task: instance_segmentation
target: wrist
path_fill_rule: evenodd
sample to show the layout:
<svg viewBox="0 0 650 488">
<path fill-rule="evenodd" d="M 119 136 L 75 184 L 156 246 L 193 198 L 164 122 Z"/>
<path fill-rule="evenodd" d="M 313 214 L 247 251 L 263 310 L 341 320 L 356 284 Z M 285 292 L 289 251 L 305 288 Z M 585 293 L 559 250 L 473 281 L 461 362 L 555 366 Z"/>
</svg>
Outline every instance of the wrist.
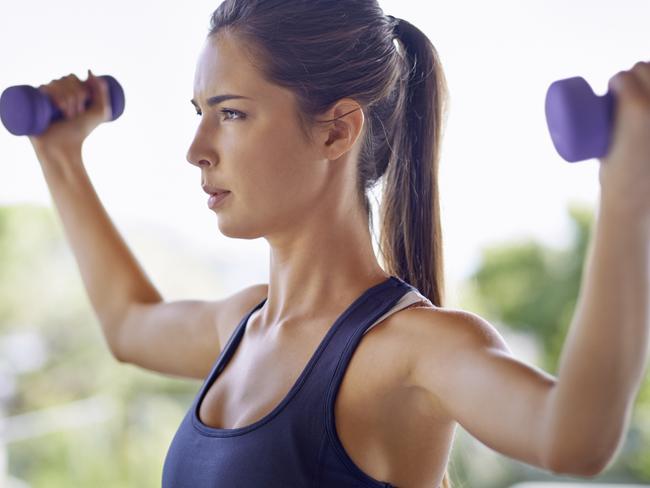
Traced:
<svg viewBox="0 0 650 488">
<path fill-rule="evenodd" d="M 46 176 L 57 176 L 67 178 L 73 178 L 79 173 L 79 169 L 84 167 L 81 155 L 81 150 L 57 148 L 47 148 L 40 151 L 36 151 L 37 157 L 43 171 Z"/>
<path fill-rule="evenodd" d="M 599 207 L 599 214 L 613 220 L 622 228 L 638 230 L 650 235 L 650 214 L 647 201 L 637 201 L 632 198 L 627 198 L 619 193 L 614 193 L 608 192 L 605 188 L 601 188 Z"/>
</svg>

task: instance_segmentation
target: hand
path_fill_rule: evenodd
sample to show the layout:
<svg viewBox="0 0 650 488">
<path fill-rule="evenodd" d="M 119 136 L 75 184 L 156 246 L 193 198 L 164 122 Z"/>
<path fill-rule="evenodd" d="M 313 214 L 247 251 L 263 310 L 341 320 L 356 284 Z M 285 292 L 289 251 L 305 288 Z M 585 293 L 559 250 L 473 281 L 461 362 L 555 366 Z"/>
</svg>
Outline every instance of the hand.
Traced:
<svg viewBox="0 0 650 488">
<path fill-rule="evenodd" d="M 107 83 L 101 78 L 96 77 L 88 69 L 88 77 L 85 81 L 81 81 L 73 74 L 52 81 L 46 85 L 42 85 L 37 88 L 48 95 L 52 100 L 55 106 L 64 113 L 64 118 L 52 123 L 45 132 L 38 136 L 28 136 L 40 160 L 43 155 L 64 155 L 73 152 L 80 154 L 82 145 L 87 136 L 101 123 L 109 120 L 111 116 L 111 109 Z M 92 104 L 85 109 L 85 103 L 90 98 Z"/>
<path fill-rule="evenodd" d="M 599 180 L 600 179 L 602 203 L 618 210 L 646 225 L 650 226 L 650 62 L 637 62 L 631 70 L 617 73 L 609 82 L 609 89 L 613 91 L 617 100 L 612 144 L 608 155 L 600 160 Z"/>
</svg>

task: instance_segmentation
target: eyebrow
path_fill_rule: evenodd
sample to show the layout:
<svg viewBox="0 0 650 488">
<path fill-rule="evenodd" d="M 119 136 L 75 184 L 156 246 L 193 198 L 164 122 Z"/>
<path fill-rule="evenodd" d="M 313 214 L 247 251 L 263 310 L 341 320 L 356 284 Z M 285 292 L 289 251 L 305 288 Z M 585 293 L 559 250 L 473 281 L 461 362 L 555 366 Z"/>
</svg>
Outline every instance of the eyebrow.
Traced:
<svg viewBox="0 0 650 488">
<path fill-rule="evenodd" d="M 239 95 L 227 94 L 223 94 L 225 95 L 220 95 L 211 97 L 207 101 L 208 106 L 211 107 L 225 101 L 232 99 L 247 99 L 252 100 L 251 98 Z M 190 99 L 191 103 L 196 107 L 199 108 L 197 103 L 194 99 Z"/>
</svg>

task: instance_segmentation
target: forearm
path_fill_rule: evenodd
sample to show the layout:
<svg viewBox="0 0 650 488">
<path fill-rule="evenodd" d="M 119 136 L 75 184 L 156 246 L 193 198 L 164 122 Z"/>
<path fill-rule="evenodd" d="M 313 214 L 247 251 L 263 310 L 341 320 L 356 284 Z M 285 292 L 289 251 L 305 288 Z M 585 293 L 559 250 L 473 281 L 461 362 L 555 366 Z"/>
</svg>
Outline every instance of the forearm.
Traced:
<svg viewBox="0 0 650 488">
<path fill-rule="evenodd" d="M 549 430 L 554 459 L 562 466 L 585 473 L 596 471 L 609 461 L 624 433 L 644 372 L 648 354 L 650 274 L 650 233 L 647 228 L 601 197 L 601 203 L 590 243 L 579 297 L 574 317 L 561 355 L 556 384 L 552 393 Z"/>
<path fill-rule="evenodd" d="M 134 302 L 147 302 L 163 300 L 161 296 L 152 284 L 116 229 L 100 201 L 84 167 L 80 154 L 74 152 L 65 156 L 38 156 L 43 172 L 66 235 L 75 257 L 85 288 L 100 324 L 110 350 L 116 355 L 115 349 L 117 330 L 128 307 Z"/>
</svg>

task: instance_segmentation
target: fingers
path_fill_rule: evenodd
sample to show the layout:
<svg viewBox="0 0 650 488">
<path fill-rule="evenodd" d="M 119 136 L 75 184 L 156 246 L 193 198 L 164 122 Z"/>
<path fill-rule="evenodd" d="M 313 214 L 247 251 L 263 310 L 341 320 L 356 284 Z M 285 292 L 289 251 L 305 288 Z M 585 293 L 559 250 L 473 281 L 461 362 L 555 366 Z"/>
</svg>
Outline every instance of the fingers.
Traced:
<svg viewBox="0 0 650 488">
<path fill-rule="evenodd" d="M 64 86 L 65 88 L 65 95 L 68 107 L 72 117 L 75 117 L 84 111 L 84 106 L 87 95 L 85 85 L 73 74 L 66 76 L 65 78 L 67 82 Z"/>
<path fill-rule="evenodd" d="M 63 77 L 52 82 L 55 102 L 59 107 L 59 109 L 63 111 L 66 118 L 72 118 L 74 114 L 71 91 L 69 77 Z"/>
<path fill-rule="evenodd" d="M 632 71 L 645 86 L 646 93 L 650 96 L 650 62 L 637 62 L 632 69 Z"/>
<path fill-rule="evenodd" d="M 650 62 L 637 62 L 631 70 L 619 72 L 609 80 L 609 88 L 613 90 L 619 98 L 627 102 L 631 102 L 638 107 L 650 107 Z"/>
<path fill-rule="evenodd" d="M 54 80 L 47 85 L 42 85 L 39 87 L 51 97 L 54 103 L 64 114 L 68 118 L 72 118 L 85 111 L 85 103 L 88 97 L 89 91 L 86 85 L 73 73 L 64 77 Z"/>
</svg>

